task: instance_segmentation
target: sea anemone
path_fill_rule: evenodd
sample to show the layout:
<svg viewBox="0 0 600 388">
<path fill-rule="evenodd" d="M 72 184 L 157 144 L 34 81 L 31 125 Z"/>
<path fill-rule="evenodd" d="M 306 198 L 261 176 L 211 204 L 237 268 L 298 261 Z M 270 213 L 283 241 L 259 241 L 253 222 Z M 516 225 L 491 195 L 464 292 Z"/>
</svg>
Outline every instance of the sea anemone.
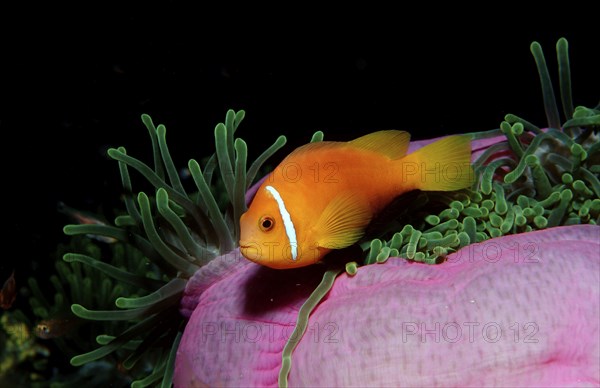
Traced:
<svg viewBox="0 0 600 388">
<path fill-rule="evenodd" d="M 476 188 L 450 195 L 423 193 L 417 202 L 446 202 L 448 207 L 435 215 L 422 210 L 401 221 L 407 224 L 391 236 L 363 243 L 367 258 L 348 256 L 345 265 L 318 266 L 288 273 L 276 272 L 239 260 L 235 252 L 219 258 L 196 273 L 186 287 L 181 311 L 191 315 L 177 355 L 176 385 L 287 385 L 289 377 L 293 385 L 329 386 L 364 385 L 582 384 L 599 383 L 599 342 L 580 338 L 568 347 L 561 345 L 562 338 L 580 329 L 598 338 L 598 263 L 600 202 L 598 128 L 600 124 L 599 108 L 572 107 L 567 42 L 563 38 L 557 43 L 561 97 L 566 121 L 561 127 L 558 111 L 541 48 L 535 41 L 531 48 L 539 70 L 549 127 L 543 130 L 515 115 L 507 115 L 497 130 L 472 134 L 475 167 L 479 178 Z M 439 341 L 403 342 L 403 324 L 415 324 L 405 329 L 422 336 L 445 323 L 491 324 L 503 331 L 512 329 L 522 336 L 541 330 L 538 347 L 492 346 L 489 341 L 470 347 L 462 336 L 439 346 Z M 565 316 L 571 307 L 578 315 L 561 323 L 550 317 Z M 411 262 L 444 263 L 438 266 L 407 265 Z M 569 293 L 554 292 L 569 283 Z M 572 355 L 577 361 L 562 361 Z"/>
<path fill-rule="evenodd" d="M 598 107 L 591 109 L 579 105 L 575 110 L 572 104 L 567 40 L 561 38 L 557 44 L 561 96 L 566 122 L 561 126 L 553 89 L 540 45 L 535 41 L 530 47 L 538 66 L 549 127 L 544 130 L 513 114 L 508 114 L 497 130 L 471 134 L 474 166 L 479 180 L 475 190 L 445 195 L 431 192 L 420 199 L 426 203 L 429 197 L 447 202 L 448 207 L 438 214 L 418 215 L 416 220 L 409 220 L 402 230 L 385 243 L 376 239 L 372 241 L 367 263 L 380 262 L 388 257 L 401 255 L 409 259 L 431 263 L 439 262 L 447 253 L 474 243 L 508 234 L 527 232 L 561 225 L 598 224 L 600 211 L 600 183 L 597 176 L 600 171 L 600 140 L 597 132 L 600 121 Z M 409 152 L 428 144 L 436 139 L 412 143 Z"/>
<path fill-rule="evenodd" d="M 248 168 L 246 142 L 234 136 L 245 112 L 228 111 L 225 122 L 215 126 L 216 151 L 202 167 L 194 159 L 187 163 L 195 188 L 186 191 L 167 147 L 165 126 L 155 126 L 147 115 L 141 117 L 151 137 L 154 159 L 152 167 L 128 155 L 123 147 L 107 152 L 119 162 L 126 212 L 116 218 L 113 225 L 66 225 L 67 235 L 101 235 L 119 240 L 120 254 L 66 253 L 63 259 L 73 265 L 83 264 L 126 286 L 114 301 L 117 309 L 102 308 L 89 297 L 73 295 L 72 312 L 82 319 L 110 322 L 119 321 L 126 326 L 122 332 L 97 336 L 99 348 L 71 358 L 76 367 L 117 352 L 123 369 L 134 381 L 131 386 L 170 385 L 173 377 L 177 385 L 283 385 L 292 384 L 325 385 L 471 383 L 490 383 L 503 381 L 493 371 L 499 365 L 513 365 L 505 354 L 516 349 L 498 348 L 479 370 L 465 371 L 460 362 L 475 363 L 487 347 L 442 349 L 403 341 L 402 324 L 443 322 L 495 322 L 504 326 L 530 303 L 538 303 L 530 315 L 518 315 L 518 334 L 527 335 L 522 326 L 531 322 L 551 322 L 547 328 L 566 336 L 573 326 L 598 334 L 598 305 L 587 302 L 598 298 L 597 236 L 600 213 L 600 150 L 597 131 L 600 124 L 598 107 L 591 109 L 572 106 L 566 39 L 558 42 L 561 99 L 567 121 L 561 126 L 558 111 L 542 52 L 536 42 L 531 49 L 538 64 L 549 127 L 543 130 L 512 114 L 496 130 L 472 134 L 474 165 L 479 178 L 476 188 L 451 194 L 420 193 L 415 211 L 403 216 L 402 225 L 391 223 L 396 229 L 369 240 L 340 260 L 291 271 L 274 271 L 246 261 L 236 248 L 239 234 L 238 220 L 252 197 L 252 185 L 266 159 L 286 143 L 283 135 Z M 565 384 L 571 375 L 597 383 L 600 378 L 588 365 L 597 365 L 598 343 L 593 341 L 587 346 L 577 343 L 578 369 L 564 370 Z M 153 187 L 149 193 L 134 191 L 129 169 L 137 170 Z M 559 323 L 545 319 L 548 315 L 565 316 L 570 306 L 583 318 L 570 320 L 562 332 Z M 221 180 L 230 203 L 220 207 L 215 197 L 215 179 Z M 540 352 L 535 362 L 552 364 L 565 354 Z M 536 368 L 526 381 L 542 383 L 546 377 Z M 530 267 L 513 257 L 539 259 L 541 265 Z M 479 306 L 483 316 L 470 316 L 464 306 Z M 520 308 L 504 310 L 503 320 L 495 318 L 503 303 Z M 444 369 L 443 375 L 428 374 L 430 364 Z M 122 262 L 123 255 L 135 254 L 142 261 Z M 562 291 L 561 282 L 572 285 L 569 299 Z M 497 251 L 494 268 L 490 265 L 491 246 Z M 318 131 L 311 141 L 320 141 L 324 135 Z M 505 383 L 522 383 L 518 375 Z M 566 251 L 573 254 L 573 260 L 565 261 Z M 413 333 L 414 326 L 406 327 L 404 333 Z M 529 361 L 516 366 L 531 367 Z M 449 316 L 444 307 L 457 313 Z"/>
<path fill-rule="evenodd" d="M 99 245 L 93 242 L 93 238 L 83 235 L 75 235 L 70 239 L 69 244 L 58 246 L 57 257 L 63 257 L 68 263 L 61 260 L 55 262 L 56 273 L 51 275 L 49 279 L 54 291 L 42 290 L 38 281 L 31 277 L 28 282 L 30 293 L 29 301 L 33 314 L 38 320 L 33 326 L 31 332 L 41 339 L 37 342 L 51 341 L 63 355 L 73 357 L 80 353 L 93 351 L 96 341 L 109 341 L 113 338 L 105 333 L 120 333 L 129 328 L 127 322 L 120 320 L 97 320 L 94 324 L 73 314 L 71 308 L 76 301 L 94 310 L 106 310 L 111 308 L 118 297 L 133 297 L 147 293 L 147 289 L 153 285 L 157 288 L 164 283 L 156 280 L 161 271 L 129 243 L 119 242 Z M 89 360 L 84 368 L 74 373 L 66 372 L 56 375 L 49 369 L 58 365 L 50 364 L 42 372 L 46 374 L 47 381 L 58 387 L 85 384 L 93 386 L 103 386 L 109 383 L 128 383 L 138 374 L 153 366 L 152 355 L 137 365 L 138 369 L 130 371 L 119 367 L 119 360 L 125 359 L 131 351 L 131 347 L 124 347 L 103 361 Z M 111 266 L 136 274 L 147 274 L 144 288 L 140 283 L 125 282 L 120 279 L 106 276 L 103 272 L 96 269 L 104 255 L 110 258 Z M 86 262 L 95 263 L 91 265 L 82 264 Z M 72 251 L 80 252 L 75 255 Z"/>
<path fill-rule="evenodd" d="M 63 258 L 81 274 L 80 264 L 86 265 L 86 274 L 92 268 L 126 287 L 112 287 L 110 279 L 97 284 L 88 277 L 76 276 L 72 280 L 82 281 L 87 287 L 82 291 L 75 290 L 73 294 L 80 302 L 72 305 L 71 310 L 78 317 L 89 320 L 110 322 L 121 321 L 127 323 L 127 327 L 118 335 L 100 335 L 95 339 L 101 346 L 95 350 L 73 357 L 70 364 L 78 366 L 100 359 L 116 351 L 120 352 L 123 368 L 134 380 L 131 386 L 145 386 L 160 381 L 163 386 L 170 386 L 176 350 L 185 324 L 184 317 L 179 314 L 179 303 L 188 278 L 216 257 L 231 251 L 236 247 L 239 231 L 237 221 L 245 208 L 244 194 L 256 176 L 265 160 L 286 143 L 282 135 L 246 170 L 246 142 L 234 138 L 234 134 L 245 113 L 229 110 L 224 123 L 217 125 L 215 131 L 216 153 L 208 159 L 203 170 L 195 160 L 190 160 L 188 167 L 198 192 L 189 193 L 184 189 L 178 171 L 173 164 L 166 142 L 166 130 L 163 125 L 155 126 L 149 116 L 143 114 L 142 119 L 150 134 L 154 155 L 153 168 L 126 154 L 125 148 L 109 149 L 108 155 L 119 162 L 127 213 L 116 218 L 113 226 L 95 224 L 66 226 L 63 231 L 68 235 L 104 236 L 118 241 L 107 258 L 100 259 L 101 254 L 66 253 Z M 211 189 L 214 171 L 218 170 L 232 204 L 225 209 L 220 209 Z M 129 168 L 136 170 L 156 188 L 152 196 L 140 191 L 135 202 Z M 117 310 L 91 310 L 95 307 L 107 305 L 99 301 L 94 303 L 95 296 L 103 300 L 109 295 Z"/>
</svg>

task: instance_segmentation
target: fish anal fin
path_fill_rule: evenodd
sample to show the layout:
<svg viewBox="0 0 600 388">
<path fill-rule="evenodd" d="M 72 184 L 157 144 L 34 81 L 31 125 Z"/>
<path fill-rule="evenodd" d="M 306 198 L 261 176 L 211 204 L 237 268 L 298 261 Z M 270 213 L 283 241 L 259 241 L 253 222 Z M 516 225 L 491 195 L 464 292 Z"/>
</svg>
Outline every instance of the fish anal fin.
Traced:
<svg viewBox="0 0 600 388">
<path fill-rule="evenodd" d="M 358 148 L 375 152 L 386 155 L 391 159 L 398 159 L 405 156 L 409 147 L 410 135 L 408 132 L 395 130 L 384 130 L 369 134 L 348 142 L 348 145 Z"/>
<path fill-rule="evenodd" d="M 372 217 L 371 209 L 367 200 L 356 194 L 350 192 L 340 193 L 340 194 L 334 198 L 324 210 L 315 226 L 314 231 L 318 237 L 317 245 L 320 247 L 331 249 L 341 249 L 350 246 L 361 238 Z"/>
</svg>

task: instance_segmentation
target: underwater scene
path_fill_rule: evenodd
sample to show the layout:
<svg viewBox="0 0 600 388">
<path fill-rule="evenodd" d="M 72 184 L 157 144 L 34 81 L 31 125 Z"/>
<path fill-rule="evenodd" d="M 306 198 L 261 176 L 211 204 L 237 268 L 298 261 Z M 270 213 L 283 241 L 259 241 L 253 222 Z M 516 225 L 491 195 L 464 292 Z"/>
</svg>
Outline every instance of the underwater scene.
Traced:
<svg viewBox="0 0 600 388">
<path fill-rule="evenodd" d="M 47 61 L 22 60 L 9 75 L 26 80 L 14 101 L 26 93 L 37 109 L 21 113 L 16 109 L 1 122 L 20 157 L 6 156 L 6 193 L 16 194 L 6 206 L 10 232 L 4 241 L 20 249 L 7 252 L 0 264 L 0 387 L 467 387 L 600 387 L 600 71 L 592 32 L 543 29 L 482 36 L 451 31 L 432 40 L 401 29 L 384 40 L 365 35 L 325 38 L 320 42 L 290 41 L 286 48 L 265 39 L 221 36 L 217 39 L 182 28 L 136 34 L 121 33 L 127 25 L 144 26 L 143 17 L 120 16 L 109 30 L 102 21 L 75 22 L 72 31 L 102 30 L 80 46 L 71 34 L 40 36 L 28 50 Z"/>
</svg>

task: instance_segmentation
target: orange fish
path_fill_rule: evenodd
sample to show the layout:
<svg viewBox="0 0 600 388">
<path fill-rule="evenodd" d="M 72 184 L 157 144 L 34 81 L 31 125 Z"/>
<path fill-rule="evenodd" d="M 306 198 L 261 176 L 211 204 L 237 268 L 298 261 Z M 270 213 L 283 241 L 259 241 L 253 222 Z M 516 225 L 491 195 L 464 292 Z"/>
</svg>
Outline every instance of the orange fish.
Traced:
<svg viewBox="0 0 600 388">
<path fill-rule="evenodd" d="M 363 235 L 370 221 L 399 195 L 415 189 L 431 191 L 450 191 L 470 187 L 475 179 L 470 162 L 471 152 L 470 139 L 464 136 L 449 136 L 407 155 L 410 137 L 407 132 L 390 130 L 376 132 L 348 142 L 315 142 L 298 148 L 285 158 L 277 168 L 267 177 L 258 190 L 248 210 L 240 218 L 240 249 L 243 256 L 256 263 L 277 269 L 297 268 L 316 263 L 332 250 L 345 248 L 357 242 Z"/>
<path fill-rule="evenodd" d="M 11 307 L 14 302 L 16 298 L 16 281 L 14 275 L 14 270 L 11 275 L 5 282 L 0 292 L 0 306 L 2 309 L 7 310 Z"/>
</svg>

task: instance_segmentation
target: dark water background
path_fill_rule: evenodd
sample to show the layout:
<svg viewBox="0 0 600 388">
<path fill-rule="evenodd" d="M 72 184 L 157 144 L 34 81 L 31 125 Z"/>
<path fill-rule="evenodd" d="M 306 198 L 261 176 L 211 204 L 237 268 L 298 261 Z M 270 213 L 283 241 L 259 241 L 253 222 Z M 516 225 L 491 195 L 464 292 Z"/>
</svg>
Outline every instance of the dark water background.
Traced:
<svg viewBox="0 0 600 388">
<path fill-rule="evenodd" d="M 536 68 L 528 47 L 533 39 L 542 43 L 552 76 L 556 76 L 555 43 L 561 35 L 569 39 L 576 105 L 594 106 L 599 98 L 598 49 L 594 50 L 594 28 L 561 29 L 560 23 L 521 24 L 507 20 L 504 25 L 479 26 L 455 31 L 452 22 L 432 28 L 425 23 L 419 29 L 398 23 L 372 28 L 357 20 L 331 34 L 320 33 L 309 20 L 284 30 L 285 20 L 272 25 L 249 17 L 241 28 L 227 13 L 163 15 L 124 14 L 117 9 L 108 16 L 99 16 L 90 11 L 76 16 L 24 17 L 17 27 L 5 29 L 2 65 L 2 159 L 4 243 L 8 247 L 0 262 L 0 282 L 16 267 L 18 282 L 23 285 L 28 275 L 47 279 L 57 242 L 65 240 L 60 229 L 67 219 L 55 210 L 58 200 L 76 208 L 94 211 L 119 205 L 119 179 L 117 163 L 106 158 L 106 148 L 126 145 L 129 154 L 150 162 L 150 143 L 139 116 L 148 112 L 156 123 L 166 123 L 169 143 L 176 163 L 183 167 L 189 158 L 200 159 L 212 152 L 214 124 L 224 119 L 227 109 L 246 109 L 246 118 L 238 134 L 248 142 L 251 158 L 271 144 L 280 133 L 288 136 L 288 143 L 278 158 L 308 141 L 315 130 L 323 130 L 327 140 L 348 140 L 379 129 L 400 129 L 410 131 L 415 139 L 496 128 L 506 113 L 514 113 L 542 126 L 545 118 Z M 27 308 L 27 301 L 17 300 L 16 307 Z M 204 24 L 210 19 L 219 23 L 214 28 Z"/>
</svg>

